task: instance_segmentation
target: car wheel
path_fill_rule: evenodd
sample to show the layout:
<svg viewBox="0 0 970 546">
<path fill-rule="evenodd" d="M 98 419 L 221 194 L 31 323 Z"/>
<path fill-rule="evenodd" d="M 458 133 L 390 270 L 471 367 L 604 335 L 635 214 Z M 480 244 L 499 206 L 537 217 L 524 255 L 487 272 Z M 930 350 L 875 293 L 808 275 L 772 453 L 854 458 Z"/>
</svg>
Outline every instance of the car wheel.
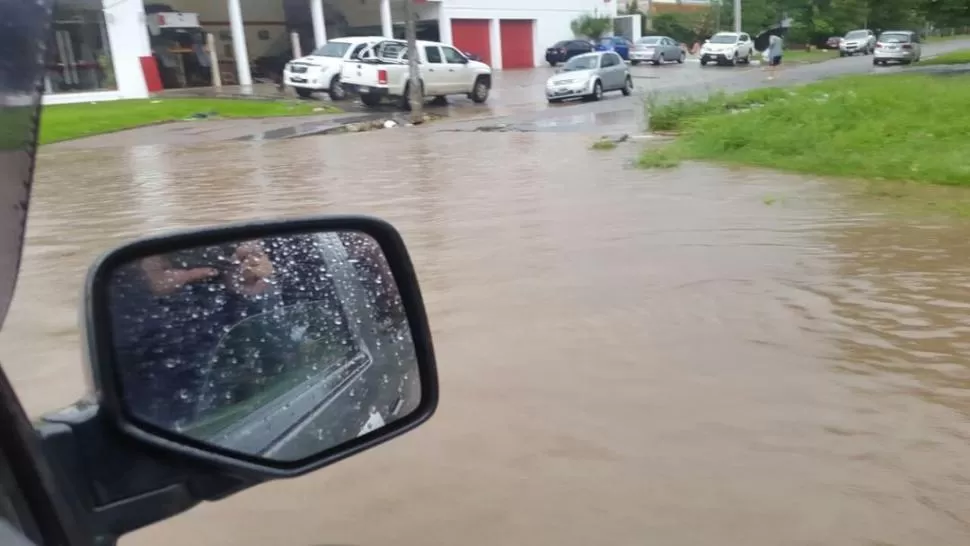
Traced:
<svg viewBox="0 0 970 546">
<path fill-rule="evenodd" d="M 548 63 L 550 67 L 556 67 L 557 65 L 558 64 L 554 61 L 549 61 Z"/>
<path fill-rule="evenodd" d="M 737 65 L 739 61 L 738 54 L 735 50 L 735 52 L 729 63 L 732 66 L 737 66 Z"/>
<path fill-rule="evenodd" d="M 380 96 L 372 94 L 361 94 L 360 97 L 361 103 L 369 107 L 375 107 L 379 105 L 381 100 Z"/>
<path fill-rule="evenodd" d="M 873 65 L 876 66 L 880 65 L 881 63 L 882 62 L 877 59 L 873 59 Z"/>
<path fill-rule="evenodd" d="M 653 60 L 652 63 L 653 65 L 658 66 L 664 62 L 665 62 L 665 60 L 663 54 L 661 53 L 658 58 Z"/>
<path fill-rule="evenodd" d="M 481 104 L 487 101 L 490 89 L 487 81 L 483 76 L 476 79 L 472 92 L 469 97 L 473 102 Z"/>
<path fill-rule="evenodd" d="M 329 86 L 328 93 L 332 101 L 341 101 L 345 99 L 347 94 L 345 89 L 342 84 L 339 75 L 335 75 L 331 81 Z"/>
<path fill-rule="evenodd" d="M 313 90 L 304 88 L 294 88 L 297 94 L 300 98 L 307 99 L 312 97 Z"/>
<path fill-rule="evenodd" d="M 707 59 L 703 58 L 701 58 L 700 62 L 700 66 L 705 67 L 708 63 Z"/>
<path fill-rule="evenodd" d="M 632 94 L 633 88 L 633 84 L 631 76 L 627 76 L 625 82 L 624 86 L 621 91 L 624 96 L 628 96 Z"/>
<path fill-rule="evenodd" d="M 631 65 L 635 66 L 639 65 L 640 61 L 636 60 L 631 60 Z"/>
<path fill-rule="evenodd" d="M 680 56 L 677 61 L 680 64 L 684 64 L 684 63 L 686 59 L 686 54 L 683 52 L 681 52 Z"/>
<path fill-rule="evenodd" d="M 601 83 L 598 79 L 594 84 L 593 90 L 591 95 L 589 96 L 590 100 L 597 101 L 601 100 L 603 96 L 603 88 Z"/>
</svg>

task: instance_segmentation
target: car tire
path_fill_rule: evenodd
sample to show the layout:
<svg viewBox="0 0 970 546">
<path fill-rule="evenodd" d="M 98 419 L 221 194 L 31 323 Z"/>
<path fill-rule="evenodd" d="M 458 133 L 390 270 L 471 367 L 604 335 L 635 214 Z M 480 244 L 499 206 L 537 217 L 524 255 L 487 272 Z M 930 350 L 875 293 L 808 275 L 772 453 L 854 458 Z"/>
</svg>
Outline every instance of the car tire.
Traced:
<svg viewBox="0 0 970 546">
<path fill-rule="evenodd" d="M 335 75 L 330 82 L 328 90 L 328 94 L 331 100 L 335 102 L 346 100 L 347 94 L 341 82 L 339 75 Z"/>
<path fill-rule="evenodd" d="M 743 64 L 748 65 L 752 64 L 751 63 L 751 56 L 750 51 L 743 59 Z"/>
<path fill-rule="evenodd" d="M 631 60 L 631 65 L 635 66 L 639 65 L 640 61 L 636 60 Z"/>
<path fill-rule="evenodd" d="M 554 67 L 553 68 L 557 66 L 557 62 L 553 61 L 549 61 L 548 63 L 550 67 Z"/>
<path fill-rule="evenodd" d="M 589 100 L 594 101 L 598 101 L 602 99 L 603 95 L 603 87 L 601 82 L 598 79 L 594 84 L 592 93 L 588 97 Z"/>
<path fill-rule="evenodd" d="M 683 52 L 682 51 L 677 61 L 677 63 L 682 64 L 684 64 L 686 59 L 686 54 Z"/>
<path fill-rule="evenodd" d="M 631 76 L 627 76 L 625 81 L 624 86 L 621 91 L 624 96 L 630 96 L 633 91 L 633 84 Z"/>
<path fill-rule="evenodd" d="M 654 66 L 658 66 L 664 63 L 664 58 L 662 53 L 658 58 L 651 61 Z"/>
<path fill-rule="evenodd" d="M 479 76 L 475 81 L 472 92 L 468 95 L 471 100 L 476 103 L 479 104 L 485 103 L 488 99 L 490 88 L 486 78 Z"/>
<path fill-rule="evenodd" d="M 877 66 L 883 63 L 877 59 L 873 59 L 873 65 L 875 66 Z"/>
<path fill-rule="evenodd" d="M 377 95 L 371 94 L 361 94 L 360 99 L 362 104 L 368 107 L 375 107 L 379 105 L 381 101 L 381 97 Z"/>
<path fill-rule="evenodd" d="M 702 67 L 706 67 L 708 63 L 707 59 L 701 57 L 700 64 Z"/>
<path fill-rule="evenodd" d="M 312 98 L 313 90 L 304 88 L 294 88 L 298 96 L 303 99 L 307 99 Z"/>
</svg>

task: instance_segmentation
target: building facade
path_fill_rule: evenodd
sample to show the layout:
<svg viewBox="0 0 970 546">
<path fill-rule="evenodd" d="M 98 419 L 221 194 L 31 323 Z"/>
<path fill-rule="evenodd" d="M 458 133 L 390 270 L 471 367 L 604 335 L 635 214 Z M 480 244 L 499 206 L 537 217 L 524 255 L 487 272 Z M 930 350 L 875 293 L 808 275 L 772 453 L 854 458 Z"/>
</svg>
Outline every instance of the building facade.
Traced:
<svg viewBox="0 0 970 546">
<path fill-rule="evenodd" d="M 54 104 L 144 98 L 161 89 L 158 68 L 153 57 L 146 16 L 146 0 L 58 0 L 54 18 L 54 50 L 45 81 L 45 104 Z M 175 11 L 198 13 L 202 28 L 213 34 L 221 67 L 228 67 L 234 84 L 247 85 L 252 83 L 249 60 L 272 52 L 274 48 L 289 47 L 289 33 L 299 29 L 306 44 L 319 46 L 330 37 L 370 33 L 388 36 L 399 34 L 404 10 L 403 0 L 161 0 Z M 572 36 L 569 23 L 583 14 L 617 15 L 616 0 L 414 0 L 418 19 L 440 40 L 481 56 L 496 69 L 532 68 L 543 64 L 545 47 Z"/>
</svg>

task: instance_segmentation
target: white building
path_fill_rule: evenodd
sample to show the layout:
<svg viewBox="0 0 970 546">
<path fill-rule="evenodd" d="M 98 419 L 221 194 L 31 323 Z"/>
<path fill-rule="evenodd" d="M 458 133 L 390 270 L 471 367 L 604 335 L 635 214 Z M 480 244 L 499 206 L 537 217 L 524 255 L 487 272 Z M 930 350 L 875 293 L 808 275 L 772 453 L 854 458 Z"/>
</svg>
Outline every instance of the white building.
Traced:
<svg viewBox="0 0 970 546">
<path fill-rule="evenodd" d="M 145 12 L 145 0 L 59 0 L 55 13 L 55 60 L 48 66 L 46 104 L 144 98 L 161 88 L 157 64 L 152 54 Z M 299 31 L 307 45 L 320 45 L 329 37 L 366 34 L 393 36 L 403 21 L 404 0 L 157 0 L 177 11 L 197 13 L 204 29 L 214 35 L 221 68 L 240 85 L 252 83 L 248 62 L 238 62 L 278 52 L 281 47 L 288 47 L 290 31 Z M 438 39 L 481 56 L 496 69 L 532 68 L 543 64 L 545 48 L 558 41 L 572 37 L 569 23 L 582 14 L 616 15 L 616 0 L 413 0 L 422 28 Z"/>
</svg>

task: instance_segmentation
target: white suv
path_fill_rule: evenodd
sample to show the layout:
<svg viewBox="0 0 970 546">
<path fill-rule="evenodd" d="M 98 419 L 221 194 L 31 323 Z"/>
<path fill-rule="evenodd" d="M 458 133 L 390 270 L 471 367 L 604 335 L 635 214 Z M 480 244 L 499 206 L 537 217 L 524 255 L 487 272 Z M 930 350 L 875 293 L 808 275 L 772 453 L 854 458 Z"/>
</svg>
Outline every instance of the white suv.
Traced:
<svg viewBox="0 0 970 546">
<path fill-rule="evenodd" d="M 340 77 L 343 61 L 351 58 L 360 53 L 366 46 L 382 41 L 383 37 L 348 37 L 331 40 L 307 56 L 292 60 L 285 66 L 283 77 L 284 84 L 293 88 L 300 97 L 309 98 L 313 92 L 327 92 L 332 100 L 337 101 L 345 99 L 347 94 L 341 83 Z"/>
<path fill-rule="evenodd" d="M 720 32 L 706 40 L 700 51 L 700 64 L 705 67 L 709 62 L 734 65 L 741 64 L 749 64 L 754 49 L 753 42 L 747 33 Z"/>
<path fill-rule="evenodd" d="M 875 34 L 870 30 L 861 29 L 859 30 L 852 30 L 845 35 L 840 42 L 839 48 L 841 57 L 850 56 L 860 53 L 867 55 L 874 53 L 877 41 Z"/>
</svg>

